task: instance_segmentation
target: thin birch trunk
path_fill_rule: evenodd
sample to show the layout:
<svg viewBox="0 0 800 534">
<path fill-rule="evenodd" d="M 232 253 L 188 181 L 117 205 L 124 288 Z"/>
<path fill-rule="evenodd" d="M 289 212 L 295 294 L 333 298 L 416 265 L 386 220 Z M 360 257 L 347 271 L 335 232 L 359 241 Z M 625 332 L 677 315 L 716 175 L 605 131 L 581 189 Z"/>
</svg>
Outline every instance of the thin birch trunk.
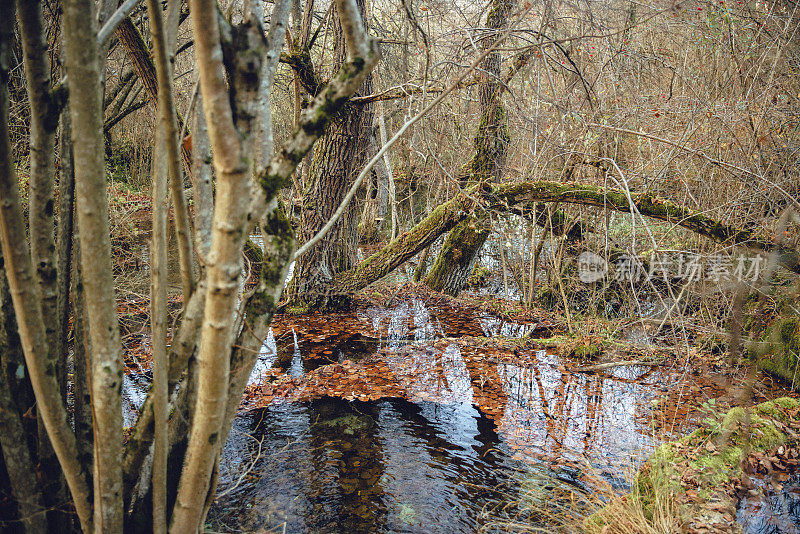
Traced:
<svg viewBox="0 0 800 534">
<path fill-rule="evenodd" d="M 390 240 L 396 238 L 398 227 L 398 220 L 396 206 L 396 195 L 392 165 L 387 151 L 383 155 L 386 172 L 388 178 L 389 208 L 391 211 L 391 229 Z M 387 132 L 385 122 L 384 106 L 382 101 L 378 101 L 376 104 L 377 119 L 379 128 L 380 147 L 387 145 Z M 376 69 L 373 74 L 374 91 L 379 94 L 381 90 L 381 82 L 378 69 Z"/>
<path fill-rule="evenodd" d="M 70 311 L 69 302 L 72 268 L 73 239 L 75 235 L 74 216 L 74 170 L 71 137 L 71 128 L 68 106 L 61 113 L 59 174 L 58 193 L 58 216 L 56 234 L 57 309 L 56 325 L 60 330 L 60 344 L 62 357 L 66 359 L 67 355 L 66 345 L 69 326 L 69 315 Z M 67 385 L 65 380 L 61 383 L 62 391 L 62 397 L 66 400 Z"/>
<path fill-rule="evenodd" d="M 17 319 L 19 334 L 37 404 L 38 412 L 43 421 L 55 453 L 62 467 L 82 528 L 86 531 L 93 530 L 89 487 L 86 475 L 78 459 L 75 437 L 69 424 L 54 369 L 50 364 L 41 305 L 40 288 L 36 282 L 29 249 L 26 242 L 26 232 L 19 197 L 17 177 L 13 166 L 8 127 L 9 119 L 9 98 L 8 91 L 10 47 L 13 40 L 14 7 L 11 0 L 0 0 L 0 235 L 7 277 Z"/>
<path fill-rule="evenodd" d="M 157 534 L 167 533 L 167 462 L 168 448 L 167 437 L 168 403 L 167 322 L 167 248 L 168 174 L 181 185 L 180 197 L 173 195 L 174 203 L 183 202 L 181 166 L 177 134 L 177 122 L 175 117 L 169 57 L 173 55 L 168 32 L 172 37 L 176 33 L 179 2 L 172 0 L 168 6 L 169 30 L 165 28 L 161 5 L 157 0 L 148 0 L 147 4 L 153 43 L 158 85 L 158 107 L 159 117 L 156 139 L 152 177 L 153 185 L 153 215 L 151 277 L 151 320 L 153 355 L 153 382 L 152 387 L 154 428 L 152 482 L 153 532 Z M 191 261 L 191 251 L 184 250 L 184 246 L 179 246 L 183 292 L 188 304 L 194 282 Z M 179 238 L 179 244 L 184 244 L 184 240 Z"/>
<path fill-rule="evenodd" d="M 160 127 L 156 133 L 152 167 L 153 197 L 151 261 L 151 322 L 153 363 L 152 404 L 154 427 L 152 481 L 153 491 L 153 533 L 166 533 L 166 468 L 167 452 L 166 429 L 168 416 L 167 361 L 166 347 L 167 329 L 167 278 L 168 274 L 167 249 L 168 170 L 165 159 L 164 140 L 165 132 Z"/>
<path fill-rule="evenodd" d="M 50 65 L 47 44 L 45 40 L 41 1 L 37 0 L 17 0 L 17 8 L 24 60 L 27 92 L 30 104 L 30 146 L 29 217 L 31 253 L 42 295 L 42 303 L 47 339 L 50 349 L 50 357 L 53 362 L 60 383 L 64 384 L 64 364 L 60 343 L 60 325 L 56 324 L 57 310 L 57 280 L 55 263 L 54 218 L 54 148 L 59 116 L 59 106 L 50 90 Z"/>
<path fill-rule="evenodd" d="M 42 489 L 36 476 L 36 472 L 21 416 L 21 412 L 12 390 L 9 373 L 17 371 L 6 365 L 6 355 L 15 350 L 10 345 L 9 333 L 5 324 L 0 323 L 0 354 L 2 354 L 3 364 L 0 370 L 0 426 L 3 430 L 0 434 L 0 448 L 8 477 L 18 507 L 19 519 L 25 532 L 35 533 L 47 531 L 47 518 Z M 0 302 L 7 302 L 10 296 L 4 268 L 0 267 Z"/>
<path fill-rule="evenodd" d="M 123 375 L 120 340 L 113 285 L 111 252 L 104 166 L 103 124 L 100 59 L 97 38 L 97 19 L 93 16 L 95 5 L 91 0 L 68 0 L 64 6 L 65 45 L 67 78 L 70 93 L 81 97 L 72 99 L 70 106 L 72 125 L 77 207 L 80 230 L 81 263 L 87 324 L 91 346 L 91 387 L 94 422 L 94 527 L 100 532 L 121 532 L 123 522 L 122 491 L 122 436 L 121 391 Z"/>
<path fill-rule="evenodd" d="M 193 533 L 197 531 L 218 448 L 229 384 L 229 354 L 240 273 L 240 257 L 245 238 L 244 231 L 252 185 L 247 176 L 247 165 L 242 149 L 241 135 L 235 125 L 225 77 L 216 2 L 208 0 L 191 0 L 190 4 L 203 105 L 214 157 L 217 185 L 212 241 L 206 267 L 208 288 L 198 356 L 198 401 L 195 409 L 185 461 L 169 531 Z M 257 72 L 255 77 L 256 83 L 260 80 Z"/>
<path fill-rule="evenodd" d="M 49 350 L 48 358 L 56 373 L 62 397 L 66 399 L 65 353 L 62 349 L 61 336 L 62 330 L 58 321 L 58 290 L 55 260 L 54 223 L 54 150 L 59 111 L 56 99 L 60 95 L 52 95 L 50 89 L 50 65 L 47 45 L 45 38 L 41 1 L 27 1 L 17 0 L 17 10 L 24 61 L 27 93 L 30 105 L 30 145 L 29 222 L 31 255 L 42 297 L 42 310 Z M 51 502 L 57 502 L 66 496 L 62 473 L 43 424 L 40 419 L 38 456 Z"/>
<path fill-rule="evenodd" d="M 77 244 L 78 236 L 77 224 L 73 260 L 73 271 L 71 277 L 71 285 L 73 316 L 73 345 L 72 350 L 73 370 L 74 425 L 77 441 L 79 459 L 84 466 L 91 467 L 93 463 L 94 453 L 93 421 L 91 395 L 91 365 L 89 361 L 90 348 L 85 321 L 85 309 L 83 299 L 83 287 L 80 269 L 80 248 Z"/>
<path fill-rule="evenodd" d="M 176 230 L 184 302 L 188 301 L 196 283 L 193 264 L 193 248 L 184 192 L 180 149 L 178 137 L 178 128 L 171 77 L 170 58 L 173 54 L 168 49 L 165 27 L 160 2 L 148 0 L 148 11 L 153 39 L 154 56 L 157 82 L 157 96 L 160 121 L 165 133 L 166 154 L 169 171 L 169 186 L 174 208 L 174 222 Z"/>
</svg>

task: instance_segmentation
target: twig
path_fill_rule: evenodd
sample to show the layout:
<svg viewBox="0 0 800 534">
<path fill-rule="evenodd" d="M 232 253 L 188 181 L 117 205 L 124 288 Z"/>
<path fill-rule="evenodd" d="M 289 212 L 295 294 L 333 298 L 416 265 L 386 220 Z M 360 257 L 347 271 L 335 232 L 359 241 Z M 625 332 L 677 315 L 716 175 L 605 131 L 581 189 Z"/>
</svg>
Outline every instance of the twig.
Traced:
<svg viewBox="0 0 800 534">
<path fill-rule="evenodd" d="M 605 370 L 618 367 L 629 366 L 654 366 L 659 365 L 659 362 L 646 361 L 632 360 L 634 361 L 612 362 L 605 363 L 582 367 L 573 368 L 569 371 L 576 372 L 593 372 Z"/>
</svg>

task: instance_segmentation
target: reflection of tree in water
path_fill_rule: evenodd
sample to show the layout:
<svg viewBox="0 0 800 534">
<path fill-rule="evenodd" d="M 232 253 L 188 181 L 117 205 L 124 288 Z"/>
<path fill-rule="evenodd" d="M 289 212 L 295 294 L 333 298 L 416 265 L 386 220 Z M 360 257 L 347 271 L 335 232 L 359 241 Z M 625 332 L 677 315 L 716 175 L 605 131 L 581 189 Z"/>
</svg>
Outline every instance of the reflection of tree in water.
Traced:
<svg viewBox="0 0 800 534">
<path fill-rule="evenodd" d="M 309 429 L 314 469 L 304 474 L 313 478 L 303 483 L 311 508 L 306 519 L 314 528 L 329 532 L 368 532 L 379 531 L 386 521 L 387 510 L 384 503 L 381 481 L 385 471 L 380 441 L 377 436 L 379 407 L 376 403 L 351 403 L 336 399 L 325 399 L 315 404 L 317 418 Z"/>
<path fill-rule="evenodd" d="M 392 458 L 390 474 L 398 477 L 405 497 L 425 509 L 423 515 L 427 521 L 419 525 L 423 532 L 439 531 L 445 523 L 452 532 L 474 531 L 477 521 L 491 509 L 506 504 L 513 481 L 508 457 L 497 447 L 501 444 L 494 420 L 482 413 L 473 406 L 466 407 L 460 404 L 414 403 L 401 400 L 391 400 L 391 409 L 384 410 L 384 418 L 395 420 L 400 428 L 387 427 L 386 432 L 402 433 L 394 445 L 403 448 L 393 453 L 399 457 Z M 403 479 L 403 470 L 413 470 L 413 476 Z"/>
<path fill-rule="evenodd" d="M 251 530 L 279 528 L 285 520 L 288 532 L 319 532 L 434 531 L 445 523 L 452 532 L 473 532 L 485 508 L 502 504 L 512 483 L 509 459 L 497 449 L 500 442 L 493 420 L 465 404 L 412 403 L 397 399 L 362 403 L 326 398 L 317 401 L 255 411 L 237 421 L 232 440 L 226 446 L 225 468 L 220 488 L 224 495 L 212 509 L 208 522 L 216 530 Z M 252 469 L 237 488 L 228 493 L 229 486 L 252 465 Z"/>
</svg>

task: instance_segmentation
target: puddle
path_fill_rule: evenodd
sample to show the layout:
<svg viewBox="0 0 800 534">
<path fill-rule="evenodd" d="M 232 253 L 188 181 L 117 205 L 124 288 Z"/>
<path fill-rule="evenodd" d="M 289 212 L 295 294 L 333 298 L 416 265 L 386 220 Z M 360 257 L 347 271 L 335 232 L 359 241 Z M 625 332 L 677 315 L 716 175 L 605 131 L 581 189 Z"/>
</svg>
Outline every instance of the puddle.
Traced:
<svg viewBox="0 0 800 534">
<path fill-rule="evenodd" d="M 800 534 L 800 475 L 793 475 L 788 481 L 780 485 L 780 489 L 776 491 L 776 487 L 759 477 L 754 477 L 754 482 L 763 492 L 756 497 L 746 496 L 741 499 L 737 512 L 737 521 L 741 524 L 744 534 Z"/>
<path fill-rule="evenodd" d="M 447 532 L 470 533 L 520 511 L 505 506 L 525 492 L 519 482 L 526 477 L 590 491 L 602 484 L 623 492 L 633 470 L 662 440 L 678 437 L 694 426 L 686 405 L 726 394 L 728 376 L 696 375 L 667 367 L 620 366 L 598 374 L 572 372 L 573 361 L 545 352 L 481 340 L 482 336 L 525 337 L 543 325 L 510 323 L 476 310 L 432 306 L 413 298 L 386 307 L 368 307 L 352 313 L 276 317 L 260 358 L 253 371 L 241 410 L 223 452 L 218 495 L 207 520 L 212 531 L 329 532 L 436 532 L 447 526 Z M 130 424 L 150 382 L 147 366 L 132 369 L 125 377 L 125 422 Z M 670 417 L 652 410 L 660 403 L 669 407 Z M 784 532 L 761 529 L 746 532 Z"/>
<path fill-rule="evenodd" d="M 479 520 L 506 503 L 511 488 L 514 462 L 494 429 L 493 422 L 470 405 L 440 405 L 432 402 L 414 403 L 397 399 L 350 403 L 328 397 L 308 403 L 293 403 L 256 410 L 237 418 L 223 455 L 220 494 L 208 517 L 212 530 L 253 531 L 263 529 L 291 532 L 435 532 L 447 525 L 447 532 L 474 532 Z M 242 469 L 249 469 L 249 474 L 241 478 Z"/>
<path fill-rule="evenodd" d="M 541 327 L 538 323 L 522 324 L 506 321 L 486 313 L 426 306 L 420 299 L 411 299 L 389 307 L 369 307 L 354 313 L 338 313 L 312 314 L 300 317 L 276 316 L 249 383 L 256 383 L 271 366 L 289 369 L 295 377 L 324 365 L 349 360 L 358 361 L 382 349 L 398 349 L 409 344 L 431 342 L 448 337 L 500 335 L 521 338 Z"/>
<path fill-rule="evenodd" d="M 657 386 L 670 378 L 649 368 L 623 367 L 604 376 L 569 372 L 560 357 L 536 350 L 523 361 L 503 361 L 509 355 L 495 350 L 464 347 L 449 341 L 386 347 L 357 363 L 349 362 L 312 371 L 292 383 L 294 390 L 238 417 L 223 456 L 220 493 L 209 517 L 213 529 L 226 531 L 268 529 L 291 532 L 433 532 L 448 524 L 447 532 L 474 532 L 510 511 L 504 507 L 520 495 L 519 477 L 535 476 L 587 491 L 603 483 L 624 491 L 628 474 L 658 443 L 650 426 L 650 403 Z"/>
<path fill-rule="evenodd" d="M 642 368 L 620 368 L 607 377 L 568 372 L 560 358 L 542 351 L 534 352 L 526 365 L 499 361 L 497 353 L 442 343 L 423 345 L 384 349 L 360 363 L 340 366 L 353 375 L 327 374 L 323 368 L 306 376 L 309 386 L 297 386 L 297 396 L 240 414 L 224 451 L 219 496 L 209 517 L 214 530 L 282 529 L 285 522 L 286 532 L 432 532 L 446 524 L 449 532 L 472 532 L 493 519 L 520 493 L 520 473 L 558 480 L 585 491 L 604 481 L 621 490 L 625 488 L 625 473 L 653 451 L 656 441 L 648 425 L 653 386 L 665 377 Z M 366 400 L 346 402 L 348 392 Z"/>
</svg>

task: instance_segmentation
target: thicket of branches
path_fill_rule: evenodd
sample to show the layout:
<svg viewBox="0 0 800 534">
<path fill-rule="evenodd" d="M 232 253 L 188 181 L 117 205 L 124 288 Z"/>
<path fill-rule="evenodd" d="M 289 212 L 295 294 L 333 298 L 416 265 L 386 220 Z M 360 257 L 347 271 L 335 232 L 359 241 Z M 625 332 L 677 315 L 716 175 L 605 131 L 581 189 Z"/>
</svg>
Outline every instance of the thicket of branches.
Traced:
<svg viewBox="0 0 800 534">
<path fill-rule="evenodd" d="M 11 529 L 33 532 L 62 529 L 197 532 L 213 499 L 219 457 L 252 367 L 280 301 L 293 311 L 336 305 L 416 256 L 418 278 L 437 290 L 458 295 L 486 243 L 496 244 L 523 301 L 530 304 L 544 285 L 539 266 L 560 295 L 555 300 L 569 318 L 570 299 L 562 281 L 576 241 L 607 256 L 677 248 L 705 251 L 751 250 L 773 254 L 773 265 L 798 272 L 797 234 L 800 67 L 798 4 L 789 1 L 587 2 L 492 0 L 482 3 L 431 1 L 183 1 L 0 0 L 0 234 L 2 245 L 0 352 L 0 438 L 7 499 L 0 505 Z M 137 422 L 123 432 L 120 393 L 124 373 L 117 301 L 134 291 L 148 296 L 154 380 Z M 131 249 L 134 234 L 146 234 L 147 275 L 137 280 L 117 259 Z M 131 218 L 130 205 L 118 200 L 133 195 L 149 208 L 146 218 Z M 358 262 L 358 240 L 380 242 L 376 254 Z M 283 294 L 289 264 L 296 259 L 295 275 Z M 723 292 L 719 302 L 731 305 L 735 292 Z"/>
</svg>

